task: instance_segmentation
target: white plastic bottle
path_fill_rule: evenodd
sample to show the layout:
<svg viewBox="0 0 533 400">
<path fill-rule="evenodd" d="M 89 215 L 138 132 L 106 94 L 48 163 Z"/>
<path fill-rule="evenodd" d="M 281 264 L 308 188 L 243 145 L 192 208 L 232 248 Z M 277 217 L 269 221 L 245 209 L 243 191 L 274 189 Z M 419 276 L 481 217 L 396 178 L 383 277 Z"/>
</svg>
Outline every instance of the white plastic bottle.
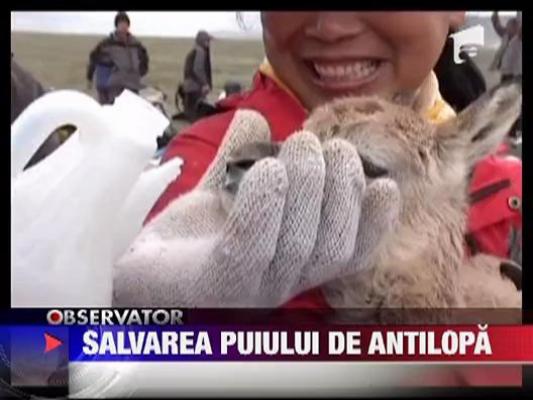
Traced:
<svg viewBox="0 0 533 400">
<path fill-rule="evenodd" d="M 11 162 L 11 295 L 13 307 L 110 307 L 112 302 L 112 265 L 127 248 L 141 229 L 144 219 L 161 193 L 179 174 L 182 161 L 177 159 L 143 173 L 156 149 L 156 138 L 168 126 L 168 121 L 149 103 L 127 90 L 117 98 L 113 106 L 101 106 L 92 98 L 82 93 L 73 91 L 58 91 L 47 94 L 30 105 L 12 125 Z M 77 126 L 77 131 L 58 149 L 36 165 L 24 171 L 23 167 L 53 130 L 67 123 Z"/>
</svg>

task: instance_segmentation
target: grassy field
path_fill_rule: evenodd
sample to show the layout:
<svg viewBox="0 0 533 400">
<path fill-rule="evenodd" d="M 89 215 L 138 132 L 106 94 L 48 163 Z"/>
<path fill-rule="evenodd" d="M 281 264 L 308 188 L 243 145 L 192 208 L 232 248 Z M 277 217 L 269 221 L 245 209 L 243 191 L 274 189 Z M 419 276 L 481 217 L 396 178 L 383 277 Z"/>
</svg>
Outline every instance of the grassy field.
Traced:
<svg viewBox="0 0 533 400">
<path fill-rule="evenodd" d="M 60 35 L 25 33 L 11 33 L 11 47 L 16 58 L 25 68 L 29 70 L 46 86 L 57 88 L 68 88 L 87 91 L 85 77 L 88 54 L 101 37 L 72 35 Z M 212 59 L 214 86 L 213 99 L 221 90 L 226 80 L 238 80 L 244 87 L 249 87 L 253 75 L 264 56 L 262 42 L 253 40 L 240 40 L 218 39 L 212 43 Z M 145 83 L 160 87 L 172 100 L 178 83 L 182 78 L 183 64 L 186 55 L 193 43 L 193 39 L 179 38 L 140 38 L 147 48 L 150 56 L 150 70 Z M 498 82 L 498 75 L 487 71 L 495 50 L 481 50 L 475 60 L 485 75 L 489 87 Z"/>
<path fill-rule="evenodd" d="M 11 33 L 11 49 L 19 63 L 34 74 L 45 86 L 60 89 L 68 88 L 88 92 L 85 78 L 89 52 L 102 37 L 73 35 L 60 35 L 25 33 Z M 240 40 L 218 39 L 212 43 L 212 70 L 214 82 L 214 98 L 219 93 L 227 80 L 238 80 L 245 87 L 249 87 L 254 73 L 264 56 L 262 42 L 253 40 Z M 183 78 L 183 64 L 187 53 L 192 47 L 194 39 L 180 38 L 140 38 L 146 47 L 150 57 L 150 71 L 145 80 L 146 84 L 160 87 L 172 100 L 178 83 Z M 90 94 L 97 95 L 92 90 Z"/>
</svg>

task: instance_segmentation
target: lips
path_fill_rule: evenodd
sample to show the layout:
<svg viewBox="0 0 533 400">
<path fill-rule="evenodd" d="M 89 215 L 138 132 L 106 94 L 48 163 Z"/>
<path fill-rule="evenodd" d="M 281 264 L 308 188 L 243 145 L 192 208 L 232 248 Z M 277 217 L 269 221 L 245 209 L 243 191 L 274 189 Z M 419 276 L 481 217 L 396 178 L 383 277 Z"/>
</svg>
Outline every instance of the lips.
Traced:
<svg viewBox="0 0 533 400">
<path fill-rule="evenodd" d="M 314 62 L 313 65 L 315 71 L 322 80 L 326 80 L 347 81 L 357 79 L 363 79 L 369 76 L 375 72 L 379 66 L 379 61 L 375 60 L 364 60 L 359 61 L 340 63 L 324 63 Z"/>
<path fill-rule="evenodd" d="M 332 90 L 349 91 L 358 89 L 376 78 L 384 62 L 383 60 L 373 59 L 358 59 L 356 60 L 316 60 L 305 62 L 311 70 L 314 83 L 327 90 Z"/>
</svg>

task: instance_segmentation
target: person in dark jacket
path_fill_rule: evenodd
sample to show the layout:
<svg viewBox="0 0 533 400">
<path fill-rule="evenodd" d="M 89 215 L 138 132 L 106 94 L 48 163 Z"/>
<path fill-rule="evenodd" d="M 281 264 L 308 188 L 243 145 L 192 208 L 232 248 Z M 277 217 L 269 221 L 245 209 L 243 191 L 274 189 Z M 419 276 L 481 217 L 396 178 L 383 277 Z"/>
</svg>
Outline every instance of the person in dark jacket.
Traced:
<svg viewBox="0 0 533 400">
<path fill-rule="evenodd" d="M 12 57 L 11 62 L 11 123 L 13 123 L 24 110 L 34 101 L 45 94 L 46 92 L 41 83 L 34 78 L 31 74 L 20 66 Z M 30 167 L 38 162 L 47 156 L 55 150 L 61 145 L 61 141 L 57 132 L 53 132 L 50 136 L 40 147 L 25 167 L 25 169 Z"/>
<path fill-rule="evenodd" d="M 130 33 L 130 20 L 126 12 L 119 12 L 115 18 L 115 31 L 99 43 L 90 54 L 87 72 L 87 79 L 91 85 L 96 71 L 97 80 L 96 85 L 99 95 L 99 99 L 102 104 L 112 104 L 115 98 L 121 94 L 125 88 L 136 93 L 142 88 L 141 78 L 147 74 L 149 67 L 149 57 L 146 49 L 139 40 Z"/>
<path fill-rule="evenodd" d="M 202 100 L 204 100 L 208 94 L 212 89 L 212 81 L 210 51 L 210 43 L 213 37 L 205 31 L 202 30 L 197 33 L 195 40 L 195 46 L 188 54 L 185 61 L 184 71 L 183 94 L 184 109 L 185 115 L 191 122 L 198 118 L 198 106 Z"/>
</svg>

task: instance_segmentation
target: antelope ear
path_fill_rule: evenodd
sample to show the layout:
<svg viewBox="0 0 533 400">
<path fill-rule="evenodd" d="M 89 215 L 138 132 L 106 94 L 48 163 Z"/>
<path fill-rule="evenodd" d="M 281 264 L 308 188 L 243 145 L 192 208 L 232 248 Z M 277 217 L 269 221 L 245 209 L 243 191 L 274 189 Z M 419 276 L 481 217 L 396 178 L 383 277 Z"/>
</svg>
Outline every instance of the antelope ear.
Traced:
<svg viewBox="0 0 533 400">
<path fill-rule="evenodd" d="M 502 142 L 521 113 L 522 95 L 522 83 L 512 82 L 498 85 L 486 93 L 451 120 L 439 125 L 437 132 L 437 140 L 440 150 L 449 155 L 462 154 L 472 166 L 487 155 L 493 152 Z"/>
</svg>

